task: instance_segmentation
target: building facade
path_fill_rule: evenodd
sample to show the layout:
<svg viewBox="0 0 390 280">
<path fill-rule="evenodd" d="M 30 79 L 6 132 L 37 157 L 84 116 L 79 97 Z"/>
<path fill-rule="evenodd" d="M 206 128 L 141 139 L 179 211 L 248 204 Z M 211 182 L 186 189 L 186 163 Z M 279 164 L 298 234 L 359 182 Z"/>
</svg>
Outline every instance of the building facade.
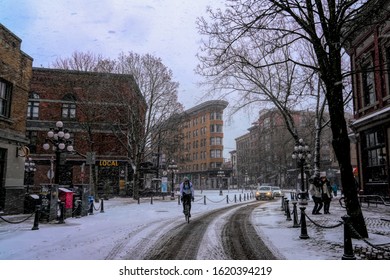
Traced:
<svg viewBox="0 0 390 280">
<path fill-rule="evenodd" d="M 22 41 L 4 26 L 0 24 L 0 211 L 11 214 L 23 211 L 23 201 L 25 192 L 24 185 L 24 177 L 25 159 L 28 154 L 26 147 L 28 140 L 25 135 L 26 127 L 26 118 L 27 104 L 30 81 L 32 74 L 32 63 L 33 59 L 21 50 L 21 45 Z"/>
<path fill-rule="evenodd" d="M 231 176 L 231 168 L 224 167 L 223 149 L 224 151 L 223 139 L 224 135 L 223 128 L 224 123 L 223 118 L 224 109 L 228 106 L 228 102 L 220 100 L 213 100 L 205 102 L 187 110 L 180 114 L 180 123 L 177 124 L 177 129 L 176 134 L 173 138 L 175 139 L 175 148 L 168 152 L 165 146 L 162 159 L 166 160 L 166 166 L 161 168 L 169 167 L 172 160 L 177 164 L 176 179 L 176 183 L 182 180 L 184 176 L 191 178 L 192 182 L 198 189 L 211 188 L 227 188 L 230 184 Z M 170 168 L 167 168 L 168 173 Z"/>
<path fill-rule="evenodd" d="M 299 184 L 299 168 L 296 161 L 292 160 L 292 153 L 296 143 L 292 136 L 288 131 L 283 118 L 277 109 L 261 110 L 258 118 L 248 130 L 248 133 L 236 138 L 237 170 L 238 184 L 248 185 L 267 184 L 280 186 L 284 188 L 296 188 Z M 330 180 L 339 184 L 338 166 L 331 145 L 331 133 L 329 127 L 324 127 L 321 132 L 320 147 L 320 160 L 319 164 L 321 171 L 325 171 Z M 312 154 L 314 154 L 314 122 L 315 116 L 314 112 L 306 111 L 294 111 L 292 116 L 301 137 L 303 137 L 305 142 L 309 144 Z M 306 172 L 313 174 L 313 158 L 310 167 Z"/>
<path fill-rule="evenodd" d="M 60 185 L 77 185 L 97 183 L 99 187 L 104 189 L 99 191 L 116 195 L 123 191 L 132 174 L 128 159 L 132 156 L 127 147 L 129 123 L 137 124 L 139 131 L 137 135 L 142 135 L 144 128 L 144 119 L 146 104 L 136 85 L 132 76 L 116 74 L 73 71 L 57 69 L 33 68 L 27 111 L 27 136 L 30 141 L 28 146 L 36 168 L 34 176 L 34 185 L 56 183 Z M 70 152 L 64 150 L 57 154 L 58 149 L 44 150 L 45 143 L 53 146 L 53 140 L 48 139 L 48 133 L 56 127 L 57 121 L 61 121 L 65 130 L 71 135 L 68 142 L 74 149 Z M 56 173 L 58 171 L 58 178 L 53 178 Z M 130 128 L 136 130 L 135 125 Z"/>
<path fill-rule="evenodd" d="M 357 155 L 358 165 L 355 174 L 358 178 L 361 193 L 390 197 L 389 175 L 390 118 L 390 29 L 389 14 L 390 1 L 384 1 L 384 6 L 381 13 L 377 14 L 373 14 L 368 10 L 363 11 L 369 15 L 364 28 L 360 28 L 348 36 L 346 47 L 351 59 L 354 109 L 354 120 L 351 125 L 354 130 L 354 136 L 357 146 Z"/>
</svg>

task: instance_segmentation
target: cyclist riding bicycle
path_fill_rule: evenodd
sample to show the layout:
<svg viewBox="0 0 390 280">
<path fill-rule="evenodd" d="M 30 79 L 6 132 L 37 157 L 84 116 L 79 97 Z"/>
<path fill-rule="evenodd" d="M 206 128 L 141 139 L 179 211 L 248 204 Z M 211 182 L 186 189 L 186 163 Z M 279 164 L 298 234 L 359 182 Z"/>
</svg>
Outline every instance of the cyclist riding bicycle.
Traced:
<svg viewBox="0 0 390 280">
<path fill-rule="evenodd" d="M 194 201 L 194 190 L 193 186 L 188 177 L 184 177 L 184 179 L 182 183 L 180 185 L 180 191 L 181 199 L 183 206 L 183 214 L 184 212 L 184 208 L 185 202 L 188 202 L 189 206 L 189 208 L 190 214 L 191 212 L 191 201 Z M 188 216 L 191 217 L 191 214 Z"/>
</svg>

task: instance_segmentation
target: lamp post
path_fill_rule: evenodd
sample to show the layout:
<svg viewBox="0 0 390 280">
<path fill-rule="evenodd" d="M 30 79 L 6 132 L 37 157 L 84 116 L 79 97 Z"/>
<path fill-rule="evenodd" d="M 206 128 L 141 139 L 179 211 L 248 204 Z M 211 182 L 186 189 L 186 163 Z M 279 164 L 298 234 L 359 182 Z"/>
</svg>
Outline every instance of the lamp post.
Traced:
<svg viewBox="0 0 390 280">
<path fill-rule="evenodd" d="M 222 187 L 222 179 L 224 176 L 225 175 L 223 170 L 222 169 L 221 167 L 217 174 L 217 175 L 219 179 L 219 183 L 221 189 Z"/>
<path fill-rule="evenodd" d="M 292 154 L 292 158 L 298 160 L 299 168 L 300 166 L 301 182 L 301 187 L 300 192 L 298 196 L 301 205 L 307 205 L 307 201 L 308 195 L 307 191 L 305 191 L 304 178 L 304 169 L 306 161 L 306 160 L 311 158 L 311 154 L 308 145 L 304 143 L 303 139 L 299 139 L 299 140 L 295 146 Z"/>
<path fill-rule="evenodd" d="M 50 150 L 50 143 L 54 152 L 55 150 L 55 167 L 54 180 L 55 184 L 59 184 L 59 177 L 60 161 L 61 153 L 66 152 L 73 152 L 73 147 L 72 142 L 70 139 L 70 135 L 68 130 L 63 128 L 63 121 L 56 121 L 56 128 L 50 128 L 47 134 L 47 139 L 46 137 L 45 142 L 42 147 L 46 150 Z"/>
<path fill-rule="evenodd" d="M 172 172 L 171 173 L 172 178 L 171 176 L 172 181 L 171 188 L 171 199 L 174 199 L 174 175 L 176 171 L 177 173 L 177 163 L 176 165 L 173 159 L 171 162 L 172 163 L 168 165 L 168 169 Z"/>
<path fill-rule="evenodd" d="M 36 170 L 36 166 L 31 157 L 30 157 L 26 159 L 25 164 L 25 169 L 24 167 L 25 173 L 25 183 L 27 186 L 27 193 L 29 193 L 29 188 L 32 183 L 33 185 L 33 179 L 32 181 L 33 174 Z"/>
<path fill-rule="evenodd" d="M 224 176 L 224 172 L 221 167 L 220 169 L 217 173 L 219 187 L 220 195 L 223 195 L 222 188 L 222 177 Z"/>
<path fill-rule="evenodd" d="M 300 167 L 301 179 L 301 187 L 299 195 L 298 193 L 299 204 L 302 206 L 300 207 L 301 213 L 301 231 L 300 238 L 303 239 L 308 239 L 306 223 L 305 214 L 305 205 L 307 205 L 308 193 L 305 189 L 304 180 L 304 169 L 306 161 L 306 160 L 311 158 L 311 154 L 308 145 L 304 143 L 303 139 L 299 139 L 299 140 L 295 146 L 293 151 L 292 156 L 293 159 L 297 159 Z"/>
</svg>

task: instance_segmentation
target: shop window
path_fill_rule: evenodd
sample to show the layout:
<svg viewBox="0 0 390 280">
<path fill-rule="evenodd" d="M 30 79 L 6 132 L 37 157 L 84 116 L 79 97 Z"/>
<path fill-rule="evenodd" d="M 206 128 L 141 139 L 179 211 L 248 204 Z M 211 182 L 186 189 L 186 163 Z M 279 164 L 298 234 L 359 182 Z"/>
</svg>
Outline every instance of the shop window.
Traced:
<svg viewBox="0 0 390 280">
<path fill-rule="evenodd" d="M 365 134 L 365 159 L 367 168 L 366 179 L 367 182 L 382 182 L 387 181 L 388 176 L 387 173 L 386 152 L 384 134 L 383 130 L 379 130 L 375 131 L 369 132 Z"/>
</svg>

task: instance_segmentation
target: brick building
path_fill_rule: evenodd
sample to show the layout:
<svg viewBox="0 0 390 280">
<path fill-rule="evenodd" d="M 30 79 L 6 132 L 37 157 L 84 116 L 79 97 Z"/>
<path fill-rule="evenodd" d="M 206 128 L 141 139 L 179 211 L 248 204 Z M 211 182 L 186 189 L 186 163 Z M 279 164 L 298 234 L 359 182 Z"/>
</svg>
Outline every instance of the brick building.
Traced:
<svg viewBox="0 0 390 280">
<path fill-rule="evenodd" d="M 238 184 L 243 185 L 270 184 L 285 187 L 296 187 L 298 183 L 299 171 L 296 161 L 293 160 L 291 156 L 294 149 L 295 141 L 288 131 L 284 120 L 280 113 L 277 109 L 260 110 L 259 117 L 248 130 L 248 133 L 236 138 L 237 172 Z M 324 128 L 321 133 L 321 150 L 320 165 L 321 171 L 325 171 L 330 180 L 339 184 L 338 166 L 331 145 L 331 133 L 330 129 Z M 314 112 L 310 111 L 294 111 L 292 116 L 300 135 L 304 138 L 305 142 L 309 143 L 312 150 L 314 146 Z"/>
<path fill-rule="evenodd" d="M 17 213 L 23 210 L 23 200 L 25 192 L 23 185 L 24 183 L 24 176 L 25 156 L 28 151 L 24 148 L 28 141 L 25 135 L 27 102 L 29 89 L 29 85 L 32 74 L 32 63 L 33 59 L 21 50 L 21 45 L 22 41 L 5 27 L 0 24 L 0 211 L 7 213 Z"/>
<path fill-rule="evenodd" d="M 190 177 L 193 183 L 196 188 L 217 188 L 221 187 L 225 188 L 230 185 L 231 175 L 231 168 L 227 169 L 224 165 L 223 150 L 224 149 L 223 140 L 224 135 L 223 130 L 223 112 L 229 103 L 221 100 L 210 100 L 182 112 L 176 125 L 176 134 L 170 142 L 175 143 L 173 149 L 169 149 L 167 146 L 162 147 L 163 157 L 161 168 L 170 172 L 168 167 L 172 160 L 177 164 L 177 182 L 181 181 L 185 175 Z"/>
<path fill-rule="evenodd" d="M 352 125 L 355 132 L 354 137 L 357 143 L 358 167 L 355 172 L 359 179 L 361 191 L 367 194 L 390 196 L 389 173 L 390 120 L 390 75 L 389 71 L 390 63 L 390 15 L 389 11 L 390 1 L 382 1 L 383 8 L 378 14 L 370 9 L 378 8 L 370 5 L 372 1 L 368 1 L 363 12 L 364 17 L 364 28 L 358 28 L 346 38 L 346 47 L 351 59 L 352 80 L 353 84 L 354 118 Z M 359 24 L 359 22 L 353 22 L 352 25 Z"/>
<path fill-rule="evenodd" d="M 131 151 L 127 150 L 127 133 L 129 133 L 129 123 L 138 124 L 138 130 L 137 135 L 142 135 L 146 104 L 132 76 L 116 74 L 86 72 L 41 68 L 33 68 L 33 72 L 28 102 L 27 119 L 27 134 L 30 141 L 29 148 L 37 170 L 34 177 L 34 185 L 53 183 L 53 169 L 58 169 L 58 185 L 78 185 L 92 182 L 94 176 L 98 185 L 108 189 L 103 192 L 118 194 L 122 189 L 132 173 L 128 165 Z M 42 149 L 45 143 L 52 144 L 47 136 L 50 129 L 55 128 L 56 121 L 62 121 L 63 127 L 70 135 L 69 143 L 73 148 L 72 152 L 60 152 L 58 159 L 55 151 Z M 135 125 L 131 129 L 135 131 Z"/>
</svg>

